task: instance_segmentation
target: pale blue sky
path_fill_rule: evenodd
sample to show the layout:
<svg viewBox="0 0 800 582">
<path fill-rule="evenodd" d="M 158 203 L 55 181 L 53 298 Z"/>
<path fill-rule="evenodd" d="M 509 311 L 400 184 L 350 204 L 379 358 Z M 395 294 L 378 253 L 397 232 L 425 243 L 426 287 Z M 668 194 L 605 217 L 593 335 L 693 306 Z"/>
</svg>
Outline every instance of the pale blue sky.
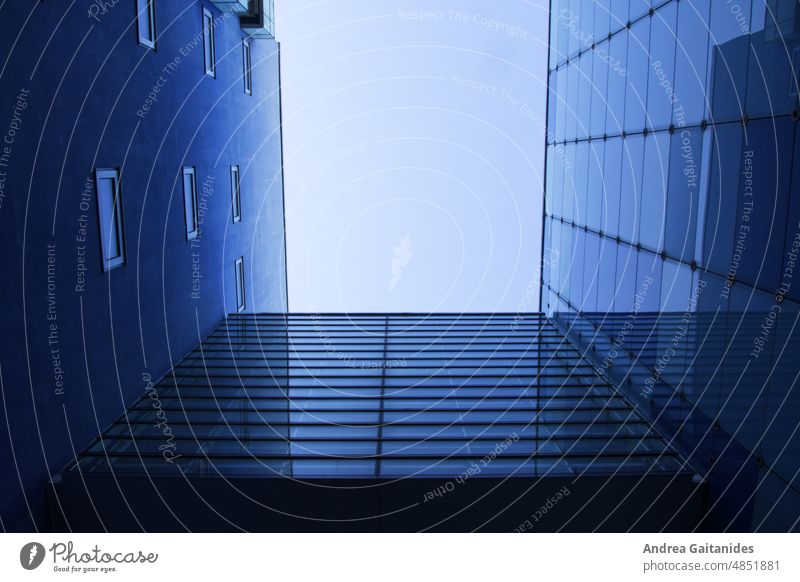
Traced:
<svg viewBox="0 0 800 582">
<path fill-rule="evenodd" d="M 538 269 L 541 239 L 548 4 L 545 0 L 276 0 L 277 37 L 281 41 L 289 301 L 291 311 L 536 311 L 538 307 Z"/>
</svg>

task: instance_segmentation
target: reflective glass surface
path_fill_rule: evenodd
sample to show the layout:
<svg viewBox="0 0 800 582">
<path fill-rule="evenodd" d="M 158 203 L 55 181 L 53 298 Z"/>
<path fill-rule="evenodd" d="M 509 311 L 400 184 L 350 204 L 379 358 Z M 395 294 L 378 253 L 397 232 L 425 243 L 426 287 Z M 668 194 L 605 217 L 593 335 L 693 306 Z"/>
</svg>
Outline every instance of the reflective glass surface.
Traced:
<svg viewBox="0 0 800 582">
<path fill-rule="evenodd" d="M 483 476 L 532 476 L 682 471 L 685 464 L 549 321 L 541 315 L 233 315 L 155 385 L 78 458 L 71 471 L 244 476 L 287 476 L 301 478 L 381 478 L 455 476 L 475 466 Z"/>
<path fill-rule="evenodd" d="M 800 5 L 792 0 L 659 0 L 605 0 L 597 3 L 553 2 L 556 41 L 550 44 L 550 106 L 577 93 L 576 119 L 550 118 L 547 157 L 553 169 L 546 181 L 545 246 L 560 258 L 558 266 L 544 264 L 541 307 L 566 335 L 588 353 L 594 367 L 608 366 L 607 379 L 627 395 L 676 442 L 688 442 L 692 457 L 715 480 L 713 460 L 737 447 L 736 462 L 729 461 L 719 488 L 733 487 L 733 475 L 750 475 L 746 484 L 734 484 L 755 509 L 747 528 L 782 526 L 788 519 L 778 512 L 793 511 L 793 527 L 800 525 L 800 417 L 795 388 L 800 367 L 785 356 L 799 344 L 800 285 L 797 281 L 797 261 L 800 250 L 800 94 Z M 577 152 L 566 163 L 550 154 L 560 149 Z M 563 75 L 572 80 L 568 88 L 551 82 Z M 589 42 L 563 40 L 562 36 L 581 38 L 591 29 Z M 763 497 L 780 490 L 780 504 Z M 555 178 L 559 173 L 572 179 L 577 188 Z"/>
</svg>

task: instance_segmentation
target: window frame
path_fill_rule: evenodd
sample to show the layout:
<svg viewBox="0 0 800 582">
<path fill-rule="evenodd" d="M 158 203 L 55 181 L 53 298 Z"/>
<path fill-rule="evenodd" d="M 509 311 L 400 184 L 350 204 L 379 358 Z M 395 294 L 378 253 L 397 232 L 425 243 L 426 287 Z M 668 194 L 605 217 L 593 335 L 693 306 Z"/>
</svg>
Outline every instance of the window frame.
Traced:
<svg viewBox="0 0 800 582">
<path fill-rule="evenodd" d="M 232 205 L 232 218 L 234 224 L 242 221 L 241 200 L 241 175 L 239 165 L 231 165 L 230 169 L 231 179 Z"/>
<path fill-rule="evenodd" d="M 249 39 L 245 38 L 242 42 L 243 50 L 243 66 L 244 88 L 245 94 L 252 96 L 253 92 L 252 73 L 252 47 Z"/>
<path fill-rule="evenodd" d="M 118 168 L 96 168 L 95 173 L 95 188 L 97 201 L 98 221 L 98 226 L 100 238 L 100 254 L 104 272 L 108 272 L 118 267 L 126 264 L 126 250 L 121 181 L 120 177 L 121 173 Z M 112 232 L 103 223 L 103 217 L 104 213 L 102 209 L 103 199 L 100 194 L 100 182 L 107 179 L 114 179 L 114 200 L 111 214 L 119 252 L 116 257 L 106 257 L 106 236 Z"/>
<path fill-rule="evenodd" d="M 186 233 L 186 241 L 192 241 L 198 239 L 200 233 L 197 190 L 196 168 L 193 166 L 184 166 L 182 170 L 183 203 Z M 191 202 L 192 216 L 194 229 L 190 230 L 189 214 L 187 210 L 188 202 Z M 186 185 L 186 176 L 191 176 L 191 183 L 192 185 L 191 192 L 187 192 Z"/>
<path fill-rule="evenodd" d="M 156 0 L 136 0 L 138 37 L 138 41 L 140 45 L 152 50 L 156 50 L 157 37 L 156 14 L 155 4 Z M 140 16 L 146 9 L 149 14 L 150 20 L 150 30 L 145 31 L 149 33 L 149 37 L 143 35 L 143 22 Z"/>
<path fill-rule="evenodd" d="M 205 74 L 216 79 L 216 62 L 215 39 L 215 24 L 212 12 L 205 7 L 202 7 L 202 32 L 204 47 L 204 62 Z M 210 64 L 207 59 L 207 55 L 210 60 Z M 205 27 L 208 23 L 208 28 Z M 208 46 L 205 45 L 208 41 Z"/>
<path fill-rule="evenodd" d="M 244 262 L 243 257 L 237 258 L 234 265 L 235 271 L 236 295 L 237 309 L 237 313 L 241 313 L 245 311 L 246 307 L 245 271 L 244 270 Z"/>
</svg>

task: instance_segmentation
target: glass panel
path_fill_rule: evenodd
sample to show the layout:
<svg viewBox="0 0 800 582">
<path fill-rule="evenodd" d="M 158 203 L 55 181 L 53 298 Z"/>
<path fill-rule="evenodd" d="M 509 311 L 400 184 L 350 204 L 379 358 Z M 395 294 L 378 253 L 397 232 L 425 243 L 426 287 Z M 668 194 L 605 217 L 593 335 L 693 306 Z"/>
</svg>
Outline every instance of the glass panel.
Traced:
<svg viewBox="0 0 800 582">
<path fill-rule="evenodd" d="M 642 188 L 639 242 L 645 247 L 658 252 L 662 250 L 666 209 L 667 185 L 667 178 L 669 170 L 670 136 L 667 132 L 650 133 L 645 139 L 644 160 L 644 170 L 642 182 Z"/>
<path fill-rule="evenodd" d="M 636 132 L 641 131 L 645 128 L 648 82 L 648 65 L 650 34 L 650 18 L 644 18 L 635 23 L 631 28 L 629 34 L 627 60 L 625 67 L 626 90 L 624 127 L 626 132 Z M 631 3 L 631 11 L 634 11 L 635 0 Z"/>
<path fill-rule="evenodd" d="M 651 20 L 650 58 L 647 103 L 648 126 L 652 129 L 665 129 L 671 124 L 674 101 L 674 82 L 675 48 L 677 11 L 678 2 L 672 2 L 656 11 Z"/>
<path fill-rule="evenodd" d="M 599 254 L 600 238 L 595 234 L 590 232 L 586 234 L 585 245 L 583 284 L 584 291 L 581 302 L 583 311 L 597 311 L 597 298 L 598 280 L 601 275 L 599 271 Z"/>
<path fill-rule="evenodd" d="M 736 275 L 737 279 L 767 289 L 776 289 L 779 284 L 782 261 L 767 258 L 782 256 L 784 240 L 785 223 L 788 206 L 791 164 L 791 149 L 783 145 L 792 143 L 794 132 L 793 122 L 789 117 L 750 121 L 745 128 L 738 199 L 739 213 L 748 215 L 745 245 Z"/>
<path fill-rule="evenodd" d="M 574 243 L 574 248 L 573 259 L 570 268 L 570 286 L 569 297 L 574 305 L 580 305 L 583 297 L 583 274 L 585 239 L 585 235 L 584 231 L 577 229 L 573 229 Z"/>
<path fill-rule="evenodd" d="M 573 222 L 578 225 L 582 225 L 586 224 L 587 193 L 588 185 L 589 144 L 587 141 L 586 141 L 581 141 L 575 147 L 574 164 L 575 204 Z"/>
<path fill-rule="evenodd" d="M 602 137 L 606 130 L 606 120 L 608 113 L 607 90 L 609 71 L 609 66 L 607 60 L 608 50 L 609 45 L 608 41 L 604 41 L 588 54 L 591 56 L 592 62 L 591 106 L 590 121 L 590 133 L 592 137 Z M 600 10 L 599 6 L 596 10 Z"/>
<path fill-rule="evenodd" d="M 205 68 L 206 74 L 214 76 L 215 74 L 215 70 L 214 23 L 212 15 L 208 11 L 204 9 L 203 14 L 203 30 L 204 48 Z"/>
<path fill-rule="evenodd" d="M 567 296 L 569 292 L 569 279 L 573 258 L 573 240 L 574 242 L 573 229 L 567 224 L 561 224 L 561 236 L 559 270 L 560 273 L 558 291 L 562 296 Z"/>
<path fill-rule="evenodd" d="M 577 113 L 580 77 L 580 71 L 576 59 L 569 62 L 566 70 L 567 74 L 566 110 L 566 125 L 564 137 L 567 141 L 574 140 L 577 136 Z"/>
<path fill-rule="evenodd" d="M 746 89 L 747 69 L 749 57 L 749 40 L 751 5 L 751 0 L 738 0 L 733 10 L 727 3 L 711 2 L 711 42 L 716 44 L 711 49 L 711 92 L 710 99 L 711 107 L 710 118 L 717 122 L 741 119 L 744 108 Z"/>
<path fill-rule="evenodd" d="M 613 311 L 614 300 L 616 291 L 617 243 L 606 237 L 601 239 L 598 281 L 598 311 Z"/>
<path fill-rule="evenodd" d="M 563 9 L 560 0 L 552 0 L 550 14 L 550 37 L 549 42 L 550 46 L 549 55 L 550 58 L 548 67 L 552 69 L 556 67 L 560 59 L 558 54 L 559 38 L 561 31 L 560 15 Z M 553 128 L 552 124 L 547 127 Z"/>
<path fill-rule="evenodd" d="M 556 141 L 562 141 L 565 139 L 567 115 L 566 97 L 567 95 L 567 67 L 563 66 L 556 71 L 556 81 L 557 93 L 555 97 L 556 111 Z"/>
<path fill-rule="evenodd" d="M 582 0 L 568 0 L 569 3 L 570 17 L 567 23 L 567 31 L 568 35 L 567 42 L 567 57 L 571 58 L 577 53 L 580 48 L 579 38 L 579 34 L 582 24 L 581 4 Z"/>
<path fill-rule="evenodd" d="M 624 128 L 626 81 L 625 65 L 627 53 L 628 34 L 616 34 L 610 40 L 607 53 L 602 52 L 604 47 L 597 47 L 598 58 L 607 59 L 609 70 L 607 88 L 607 105 L 608 109 L 606 123 L 606 133 L 610 135 L 621 133 Z"/>
<path fill-rule="evenodd" d="M 662 276 L 662 259 L 658 255 L 643 250 L 638 253 L 637 280 L 637 294 L 634 301 L 635 305 L 633 310 L 640 313 L 649 312 L 657 312 L 660 308 L 660 292 Z"/>
<path fill-rule="evenodd" d="M 155 48 L 155 0 L 137 0 L 138 29 L 139 33 L 139 42 L 145 46 L 151 48 Z"/>
<path fill-rule="evenodd" d="M 609 29 L 610 23 L 610 0 L 594 0 L 595 7 L 594 14 L 594 39 L 596 42 L 600 42 L 605 39 L 610 31 Z"/>
<path fill-rule="evenodd" d="M 589 51 L 582 54 L 579 61 L 579 89 L 577 111 L 577 137 L 584 138 L 590 135 L 591 100 L 593 91 L 592 84 L 592 70 L 593 52 Z"/>
<path fill-rule="evenodd" d="M 553 145 L 549 145 L 548 144 L 546 154 L 545 194 L 545 212 L 548 216 L 553 214 L 553 202 L 555 189 L 555 185 L 553 180 L 554 166 L 557 163 L 554 158 L 555 154 L 555 149 Z"/>
<path fill-rule="evenodd" d="M 237 309 L 241 310 L 245 308 L 245 280 L 243 258 L 236 261 L 236 280 L 237 302 Z"/>
<path fill-rule="evenodd" d="M 625 27 L 628 19 L 629 5 L 630 0 L 610 0 L 610 16 L 611 20 L 610 31 L 615 32 Z"/>
<path fill-rule="evenodd" d="M 735 235 L 742 227 L 737 224 L 741 213 L 738 209 L 737 196 L 741 171 L 730 171 L 731 168 L 741 169 L 743 165 L 742 144 L 742 128 L 740 124 L 712 126 L 712 150 L 708 154 L 711 158 L 708 202 L 706 206 L 706 213 L 704 239 L 704 262 L 710 269 L 727 276 L 732 267 L 731 260 Z"/>
<path fill-rule="evenodd" d="M 668 255 L 682 260 L 688 263 L 692 261 L 695 255 L 696 227 L 700 194 L 700 177 L 702 158 L 702 132 L 698 127 L 675 132 L 671 137 L 671 147 L 669 165 L 669 181 L 666 214 L 666 225 L 665 248 Z"/>
<path fill-rule="evenodd" d="M 240 180 L 239 167 L 237 166 L 231 166 L 232 207 L 233 221 L 238 222 L 241 218 Z"/>
<path fill-rule="evenodd" d="M 252 76 L 251 53 L 251 49 L 249 41 L 245 40 L 243 43 L 244 77 L 245 89 L 245 93 L 252 94 Z"/>
<path fill-rule="evenodd" d="M 194 170 L 188 169 L 184 169 L 183 176 L 184 203 L 185 219 L 186 221 L 187 235 L 191 235 L 197 233 L 196 200 L 196 187 Z"/>
<path fill-rule="evenodd" d="M 644 137 L 640 134 L 628 136 L 623 141 L 624 149 L 622 159 L 622 168 L 620 194 L 619 236 L 626 241 L 635 243 L 638 233 L 638 225 L 639 207 L 641 203 L 641 193 L 644 149 Z"/>
<path fill-rule="evenodd" d="M 107 261 L 117 258 L 121 255 L 120 239 L 117 227 L 119 222 L 116 217 L 117 179 L 113 177 L 98 177 L 97 185 L 98 191 L 98 204 L 100 216 L 100 221 L 103 245 L 103 257 Z"/>
<path fill-rule="evenodd" d="M 606 233 L 610 236 L 615 236 L 619 233 L 620 192 L 622 180 L 623 142 L 622 138 L 612 138 L 605 142 L 603 189 L 603 217 L 601 227 L 601 231 Z"/>
<path fill-rule="evenodd" d="M 636 248 L 626 244 L 619 244 L 618 249 L 616 274 L 617 282 L 617 286 L 614 304 L 614 311 L 626 313 L 633 311 L 634 295 L 636 291 L 637 264 L 638 264 Z"/>
<path fill-rule="evenodd" d="M 749 68 L 747 76 L 747 85 L 746 110 L 749 117 L 788 115 L 797 107 L 797 85 L 795 63 L 798 46 L 796 41 L 791 40 L 796 34 L 797 28 L 795 12 L 798 8 L 795 2 L 783 0 L 771 2 L 772 8 L 768 8 L 766 0 L 754 0 L 753 5 L 753 20 L 750 38 Z"/>
<path fill-rule="evenodd" d="M 577 174 L 576 169 L 576 144 L 572 143 L 568 143 L 565 147 L 565 160 L 564 173 L 563 196 L 563 205 L 560 216 L 569 221 L 574 219 L 577 192 L 576 185 Z"/>
<path fill-rule="evenodd" d="M 552 204 L 551 211 L 552 216 L 561 217 L 563 212 L 564 186 L 564 180 L 566 161 L 565 149 L 563 145 L 557 145 L 555 149 L 556 160 L 554 161 L 553 174 L 553 185 L 551 197 Z"/>
<path fill-rule="evenodd" d="M 673 124 L 679 127 L 683 124 L 690 125 L 697 125 L 703 120 L 706 109 L 706 99 L 710 98 L 707 76 L 707 67 L 709 59 L 709 42 L 711 0 L 684 0 L 678 5 L 677 24 L 677 31 L 680 41 L 677 45 L 675 61 L 675 94 L 677 101 L 673 114 Z"/>
<path fill-rule="evenodd" d="M 591 45 L 594 26 L 594 0 L 582 0 L 580 8 L 581 11 L 580 16 L 579 41 L 579 49 L 583 51 L 589 49 Z"/>
<path fill-rule="evenodd" d="M 629 20 L 633 21 L 637 19 L 646 14 L 650 8 L 651 0 L 629 0 Z M 661 3 L 657 0 L 656 0 L 656 3 Z"/>
<path fill-rule="evenodd" d="M 586 225 L 593 230 L 598 231 L 602 229 L 603 183 L 603 175 L 605 142 L 593 140 L 589 143 L 588 154 L 587 182 Z"/>
</svg>

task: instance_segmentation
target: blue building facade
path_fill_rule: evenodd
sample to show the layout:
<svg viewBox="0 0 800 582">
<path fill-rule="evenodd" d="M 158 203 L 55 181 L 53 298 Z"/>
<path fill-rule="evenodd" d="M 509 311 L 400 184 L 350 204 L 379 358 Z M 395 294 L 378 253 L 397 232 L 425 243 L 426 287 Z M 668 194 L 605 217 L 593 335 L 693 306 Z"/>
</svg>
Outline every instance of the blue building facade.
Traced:
<svg viewBox="0 0 800 582">
<path fill-rule="evenodd" d="M 552 6 L 541 314 L 287 314 L 279 62 L 271 1 L 262 0 L 124 0 L 57 7 L 49 1 L 0 7 L 0 253 L 5 271 L 0 281 L 0 406 L 7 429 L 0 441 L 0 524 L 4 530 L 531 531 L 797 531 L 800 517 L 800 400 L 796 388 L 800 288 L 793 279 L 800 243 L 798 84 L 800 10 L 789 0 L 553 0 Z"/>
<path fill-rule="evenodd" d="M 800 63 L 800 13 L 796 2 L 780 0 L 586 0 L 552 0 L 551 19 L 542 308 L 591 358 L 596 370 L 617 386 L 709 480 L 709 529 L 797 531 L 800 518 L 800 391 L 797 387 L 800 301 L 797 262 L 800 244 L 800 114 L 797 77 Z"/>
<path fill-rule="evenodd" d="M 372 314 L 233 314 L 124 413 L 56 478 L 51 505 L 56 529 L 68 531 L 542 531 L 686 531 L 701 526 L 707 488 L 694 469 L 610 383 L 598 373 L 550 319 L 540 314 Z"/>
<path fill-rule="evenodd" d="M 286 311 L 286 293 L 279 62 L 279 47 L 273 37 L 271 2 L 128 0 L 110 2 L 44 3 L 5 2 L 0 9 L 0 246 L 4 274 L 0 279 L 2 346 L 0 350 L 0 406 L 6 430 L 0 440 L 0 472 L 3 479 L 0 518 L 4 530 L 49 529 L 48 481 L 160 377 L 234 311 Z"/>
</svg>

